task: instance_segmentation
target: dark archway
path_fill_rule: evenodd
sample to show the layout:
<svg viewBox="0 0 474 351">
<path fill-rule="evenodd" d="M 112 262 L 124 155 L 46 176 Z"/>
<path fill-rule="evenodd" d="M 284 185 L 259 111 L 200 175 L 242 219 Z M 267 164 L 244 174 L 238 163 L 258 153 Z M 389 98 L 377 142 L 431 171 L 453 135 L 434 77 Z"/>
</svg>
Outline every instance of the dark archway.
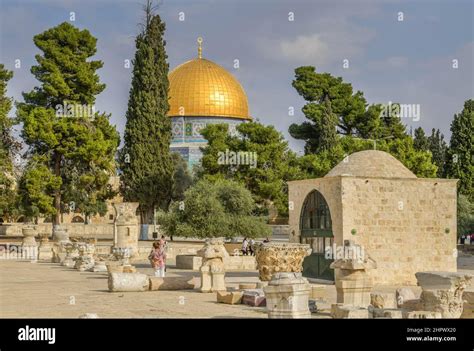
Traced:
<svg viewBox="0 0 474 351">
<path fill-rule="evenodd" d="M 84 219 L 80 216 L 74 216 L 72 220 L 72 223 L 84 223 Z"/>
<path fill-rule="evenodd" d="M 332 221 L 329 207 L 323 195 L 319 191 L 315 190 L 308 194 L 303 204 L 300 219 L 300 224 L 301 242 L 309 244 L 312 249 L 312 254 L 304 259 L 303 266 L 303 275 L 307 277 L 330 280 L 334 280 L 334 271 L 328 267 L 333 260 L 325 258 L 325 248 L 332 247 L 334 238 L 332 228 Z"/>
</svg>

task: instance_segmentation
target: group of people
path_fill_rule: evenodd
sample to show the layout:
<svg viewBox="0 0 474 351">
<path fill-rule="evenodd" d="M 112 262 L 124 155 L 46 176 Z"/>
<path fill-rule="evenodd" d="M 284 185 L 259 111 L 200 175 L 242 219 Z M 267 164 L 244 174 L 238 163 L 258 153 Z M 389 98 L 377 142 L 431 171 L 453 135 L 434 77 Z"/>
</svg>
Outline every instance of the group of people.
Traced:
<svg viewBox="0 0 474 351">
<path fill-rule="evenodd" d="M 255 254 L 255 240 L 251 238 L 249 240 L 246 236 L 242 242 L 242 246 L 241 250 L 243 255 L 249 255 L 254 256 Z M 268 237 L 263 241 L 264 243 L 269 242 L 269 240 Z"/>
<path fill-rule="evenodd" d="M 471 246 L 474 242 L 474 234 L 463 234 L 460 238 L 460 244 L 471 244 Z"/>
<path fill-rule="evenodd" d="M 148 257 L 148 258 L 155 273 L 154 272 L 155 277 L 165 277 L 166 267 L 166 251 L 167 245 L 164 234 L 161 239 L 153 243 L 153 247 Z"/>
</svg>

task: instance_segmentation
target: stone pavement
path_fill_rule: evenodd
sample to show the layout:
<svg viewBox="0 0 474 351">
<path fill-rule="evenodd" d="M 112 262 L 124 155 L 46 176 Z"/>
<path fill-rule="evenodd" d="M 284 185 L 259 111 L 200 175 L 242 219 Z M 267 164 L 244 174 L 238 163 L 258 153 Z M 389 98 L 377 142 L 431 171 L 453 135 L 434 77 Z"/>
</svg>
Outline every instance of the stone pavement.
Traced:
<svg viewBox="0 0 474 351">
<path fill-rule="evenodd" d="M 206 294 L 196 291 L 150 291 L 144 292 L 110 293 L 107 287 L 107 273 L 80 272 L 74 269 L 50 263 L 7 260 L 0 260 L 0 318 L 76 318 L 85 313 L 95 313 L 101 318 L 268 318 L 264 308 L 235 305 L 218 304 L 214 293 Z M 259 281 L 257 271 L 245 272 L 226 272 L 226 282 L 228 287 L 237 287 L 239 283 Z M 175 269 L 172 262 L 168 267 L 167 276 L 195 277 L 197 285 L 199 281 L 199 272 Z M 474 274 L 474 256 L 460 256 L 458 262 L 460 271 Z M 336 293 L 334 285 L 318 285 L 325 286 L 328 306 L 336 301 Z M 151 275 L 152 271 L 147 262 L 136 263 L 139 272 Z M 322 313 L 312 314 L 312 318 L 330 318 L 328 310 Z M 375 287 L 377 291 L 394 289 L 394 287 Z M 472 286 L 466 290 L 474 290 Z"/>
</svg>

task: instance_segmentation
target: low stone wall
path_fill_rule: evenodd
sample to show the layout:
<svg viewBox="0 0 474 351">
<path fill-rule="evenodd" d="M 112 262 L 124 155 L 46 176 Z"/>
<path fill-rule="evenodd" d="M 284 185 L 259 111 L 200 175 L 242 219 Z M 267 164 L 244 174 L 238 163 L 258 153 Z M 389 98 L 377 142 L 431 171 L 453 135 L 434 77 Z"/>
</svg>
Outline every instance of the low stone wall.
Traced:
<svg viewBox="0 0 474 351">
<path fill-rule="evenodd" d="M 94 224 L 72 223 L 65 223 L 60 225 L 67 230 L 70 237 L 76 237 L 95 238 L 103 240 L 106 239 L 113 240 L 113 234 L 114 226 L 111 224 Z M 22 229 L 25 224 L 14 223 L 16 224 L 6 224 L 0 225 L 0 236 L 14 237 L 15 236 L 22 236 Z M 38 234 L 47 233 L 52 234 L 52 223 L 43 223 L 36 225 L 37 231 Z"/>
<path fill-rule="evenodd" d="M 229 257 L 224 257 L 223 261 L 225 266 L 225 270 L 230 271 L 253 270 L 257 270 L 257 265 L 256 260 L 254 256 L 227 256 Z M 176 255 L 176 268 L 181 269 L 188 269 L 198 271 L 202 264 L 202 257 L 194 255 Z"/>
</svg>

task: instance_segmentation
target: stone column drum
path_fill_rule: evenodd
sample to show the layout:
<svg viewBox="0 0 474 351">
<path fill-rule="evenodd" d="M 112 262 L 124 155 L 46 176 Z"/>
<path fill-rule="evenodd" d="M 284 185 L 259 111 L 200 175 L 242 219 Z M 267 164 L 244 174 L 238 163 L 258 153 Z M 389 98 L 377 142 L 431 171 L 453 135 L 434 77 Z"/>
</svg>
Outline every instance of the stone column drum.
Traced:
<svg viewBox="0 0 474 351">
<path fill-rule="evenodd" d="M 114 242 L 114 248 L 121 248 L 123 249 L 128 248 L 131 250 L 130 255 L 132 258 L 138 256 L 138 237 L 139 233 L 138 220 L 136 215 L 136 211 L 140 203 L 130 202 L 124 202 L 122 203 L 113 203 L 116 213 L 114 225 L 115 225 L 115 234 L 116 242 Z"/>
<path fill-rule="evenodd" d="M 23 239 L 22 242 L 22 258 L 27 259 L 36 260 L 38 253 L 38 245 L 35 239 L 36 231 L 36 226 L 26 226 L 22 228 Z"/>
<path fill-rule="evenodd" d="M 48 233 L 42 233 L 44 234 L 40 234 L 40 243 L 38 253 L 38 260 L 46 260 L 50 261 L 53 257 L 52 244 L 49 242 Z"/>
<path fill-rule="evenodd" d="M 373 286 L 373 281 L 368 274 L 367 270 L 376 268 L 376 262 L 367 256 L 368 257 L 359 257 L 336 259 L 329 267 L 335 269 L 335 282 L 337 294 L 337 303 L 341 303 L 345 305 L 349 305 L 367 308 L 371 302 L 371 296 L 370 296 Z M 345 248 L 352 248 L 357 249 L 358 245 L 354 245 L 351 243 L 346 243 Z M 362 252 L 359 250 L 355 250 L 355 252 Z"/>
<path fill-rule="evenodd" d="M 422 289 L 420 300 L 422 309 L 426 311 L 440 312 L 443 318 L 460 318 L 463 312 L 463 306 L 464 302 L 462 297 L 465 289 L 471 282 L 472 276 L 465 273 L 445 272 L 417 272 L 415 275 L 419 285 Z"/>
<path fill-rule="evenodd" d="M 273 319 L 280 318 L 310 318 L 311 314 L 309 310 L 308 301 L 311 288 L 307 280 L 301 275 L 303 259 L 311 253 L 309 245 L 293 243 L 263 243 L 256 247 L 256 258 L 259 271 L 259 276 L 262 281 L 270 281 L 267 286 L 263 288 L 265 294 L 268 316 Z"/>
<path fill-rule="evenodd" d="M 35 239 L 36 233 L 36 227 L 34 226 L 26 226 L 22 228 L 23 239 L 22 242 L 22 246 L 27 247 L 37 247 L 38 245 Z"/>
</svg>

